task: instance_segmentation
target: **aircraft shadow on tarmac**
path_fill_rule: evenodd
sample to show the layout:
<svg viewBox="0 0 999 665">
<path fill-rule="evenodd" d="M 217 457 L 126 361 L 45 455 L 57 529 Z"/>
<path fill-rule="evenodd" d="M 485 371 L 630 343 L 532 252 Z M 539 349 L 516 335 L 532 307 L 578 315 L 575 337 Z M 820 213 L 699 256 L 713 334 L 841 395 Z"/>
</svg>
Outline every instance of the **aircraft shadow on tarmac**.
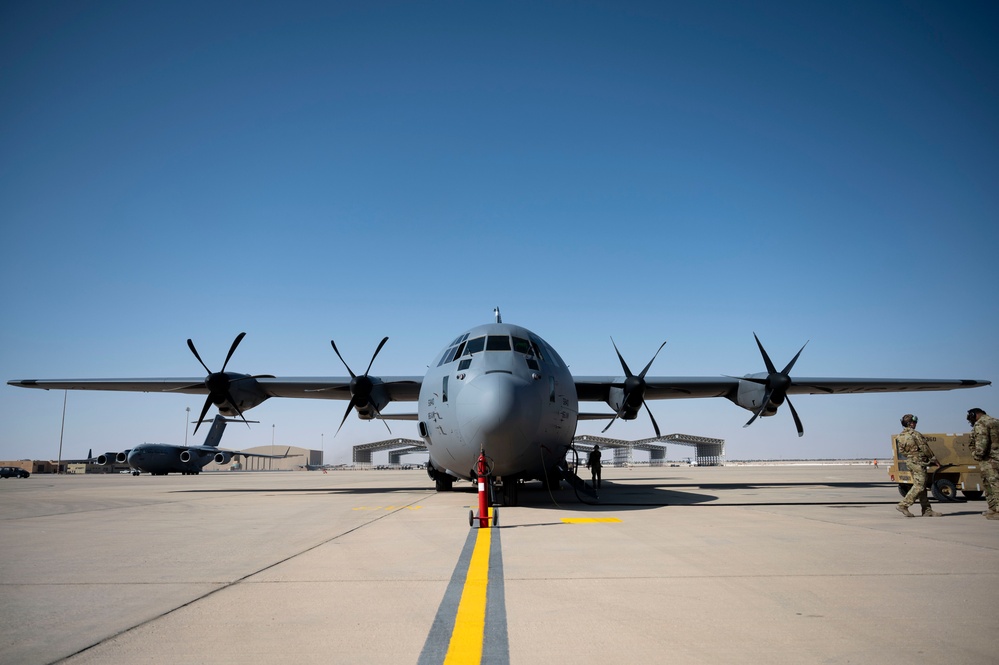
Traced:
<svg viewBox="0 0 999 665">
<path fill-rule="evenodd" d="M 829 482 L 725 483 L 665 482 L 660 478 L 628 478 L 627 482 L 604 481 L 596 499 L 565 484 L 558 490 L 548 491 L 539 483 L 525 483 L 519 490 L 517 507 L 549 508 L 556 507 L 562 510 L 589 512 L 640 510 L 667 507 L 712 506 L 716 507 L 755 506 L 819 506 L 840 507 L 895 504 L 894 492 L 885 494 L 885 498 L 874 500 L 867 498 L 833 500 L 825 493 L 816 493 L 815 498 L 802 500 L 800 490 L 811 488 L 818 490 L 846 490 L 855 489 L 878 490 L 895 490 L 896 484 L 886 482 Z M 393 494 L 416 494 L 436 495 L 432 486 L 421 485 L 409 487 L 375 488 L 238 488 L 177 490 L 176 493 L 244 493 L 285 495 L 302 494 L 326 494 L 363 496 Z M 787 500 L 774 499 L 774 493 L 769 493 L 766 501 L 755 501 L 751 499 L 758 490 L 799 490 L 789 494 Z M 456 485 L 452 493 L 475 496 L 477 492 L 475 485 Z"/>
</svg>

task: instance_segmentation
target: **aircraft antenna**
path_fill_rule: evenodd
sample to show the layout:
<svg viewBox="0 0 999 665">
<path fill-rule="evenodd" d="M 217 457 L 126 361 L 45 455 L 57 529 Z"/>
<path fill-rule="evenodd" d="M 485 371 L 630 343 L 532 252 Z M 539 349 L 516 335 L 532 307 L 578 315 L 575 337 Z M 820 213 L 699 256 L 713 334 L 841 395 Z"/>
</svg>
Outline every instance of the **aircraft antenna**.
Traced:
<svg viewBox="0 0 999 665">
<path fill-rule="evenodd" d="M 494 308 L 494 313 L 496 321 L 496 323 L 502 323 L 502 321 L 500 311 L 498 306 Z"/>
</svg>

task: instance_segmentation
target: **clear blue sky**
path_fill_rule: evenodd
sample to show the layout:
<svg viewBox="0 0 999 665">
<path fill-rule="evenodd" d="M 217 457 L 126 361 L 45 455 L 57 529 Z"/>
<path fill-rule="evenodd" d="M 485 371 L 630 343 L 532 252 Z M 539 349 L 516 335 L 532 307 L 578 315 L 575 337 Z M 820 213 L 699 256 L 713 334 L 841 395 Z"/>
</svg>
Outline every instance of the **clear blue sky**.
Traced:
<svg viewBox="0 0 999 665">
<path fill-rule="evenodd" d="M 207 364 L 217 369 L 237 332 L 249 333 L 228 368 L 255 374 L 345 376 L 328 342 L 333 337 L 355 371 L 362 371 L 381 336 L 391 336 L 372 373 L 421 375 L 435 354 L 464 329 L 491 320 L 493 307 L 552 343 L 577 374 L 619 374 L 610 336 L 635 369 L 667 339 L 651 375 L 736 375 L 763 370 L 753 331 L 780 367 L 809 339 L 794 374 L 820 376 L 999 379 L 999 5 L 993 2 L 680 3 L 568 2 L 327 3 L 5 2 L 0 8 L 0 303 L 0 379 L 203 375 L 184 342 L 192 336 Z M 794 398 L 807 433 L 799 440 L 787 410 L 742 429 L 751 414 L 722 399 L 653 402 L 662 430 L 725 438 L 729 458 L 883 456 L 904 412 L 918 413 L 923 432 L 964 432 L 967 407 L 999 412 L 995 387 L 948 393 Z M 143 441 L 183 442 L 186 408 L 197 414 L 203 400 L 190 396 L 70 392 L 62 455 L 122 449 Z M 384 425 L 351 420 L 334 440 L 345 402 L 273 399 L 249 413 L 260 425 L 231 427 L 222 445 L 235 448 L 275 443 L 325 448 L 328 461 L 350 461 L 350 445 L 386 437 Z M 25 390 L 0 387 L 0 459 L 57 457 L 63 393 Z M 646 417 L 610 429 L 619 438 L 647 438 L 653 430 Z M 414 423 L 394 423 L 395 435 L 416 436 Z M 603 424 L 583 423 L 580 432 L 598 433 Z"/>
</svg>

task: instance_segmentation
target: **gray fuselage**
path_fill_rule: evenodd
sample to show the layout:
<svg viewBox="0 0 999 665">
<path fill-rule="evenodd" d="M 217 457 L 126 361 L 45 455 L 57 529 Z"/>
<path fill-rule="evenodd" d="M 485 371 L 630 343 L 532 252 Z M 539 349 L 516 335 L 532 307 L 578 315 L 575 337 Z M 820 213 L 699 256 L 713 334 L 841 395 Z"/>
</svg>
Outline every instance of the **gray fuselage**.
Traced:
<svg viewBox="0 0 999 665">
<path fill-rule="evenodd" d="M 431 464 L 438 470 L 460 478 L 472 478 L 480 451 L 485 453 L 495 477 L 542 478 L 558 461 L 563 459 L 575 433 L 578 413 L 578 401 L 573 379 L 566 365 L 549 344 L 527 329 L 512 324 L 494 323 L 476 327 L 459 336 L 436 356 L 422 384 L 418 408 L 421 435 L 427 443 Z"/>
</svg>

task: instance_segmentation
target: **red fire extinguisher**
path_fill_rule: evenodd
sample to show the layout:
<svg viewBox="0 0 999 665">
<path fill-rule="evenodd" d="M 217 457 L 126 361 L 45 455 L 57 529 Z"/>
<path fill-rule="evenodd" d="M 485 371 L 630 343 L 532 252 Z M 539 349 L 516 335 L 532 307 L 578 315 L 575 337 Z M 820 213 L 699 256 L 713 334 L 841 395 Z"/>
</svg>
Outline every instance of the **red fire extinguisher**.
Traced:
<svg viewBox="0 0 999 665">
<path fill-rule="evenodd" d="M 483 450 L 481 451 L 476 463 L 476 471 L 478 478 L 478 490 L 479 510 L 477 518 L 470 509 L 469 513 L 469 525 L 472 526 L 477 519 L 479 528 L 486 528 L 490 526 L 490 519 L 492 519 L 492 525 L 497 526 L 497 517 L 494 509 L 491 517 L 488 496 L 489 471 L 487 460 Z"/>
</svg>

